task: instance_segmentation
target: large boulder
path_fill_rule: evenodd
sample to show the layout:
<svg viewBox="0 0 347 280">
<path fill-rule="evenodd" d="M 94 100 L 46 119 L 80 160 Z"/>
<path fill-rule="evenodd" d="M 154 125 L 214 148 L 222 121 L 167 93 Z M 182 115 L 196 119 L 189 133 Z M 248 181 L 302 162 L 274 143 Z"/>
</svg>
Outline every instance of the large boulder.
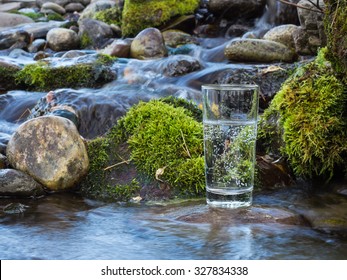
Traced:
<svg viewBox="0 0 347 280">
<path fill-rule="evenodd" d="M 80 48 L 79 47 L 79 39 L 77 33 L 72 30 L 64 28 L 52 28 L 47 34 L 46 41 L 47 39 L 47 44 L 52 50 L 57 51 L 61 51 Z"/>
<path fill-rule="evenodd" d="M 162 34 L 158 29 L 154 28 L 147 28 L 139 33 L 134 39 L 131 45 L 130 51 L 130 55 L 132 58 L 143 59 L 150 59 L 161 58 L 167 56 L 167 51 Z"/>
<path fill-rule="evenodd" d="M 52 191 L 58 191 L 73 188 L 88 171 L 89 162 L 85 145 L 77 130 L 76 126 L 68 119 L 56 116 L 44 116 L 29 120 L 22 124 L 13 135 L 10 140 L 7 147 L 7 157 L 10 164 L 16 169 L 20 170 L 29 174 L 37 181 Z"/>
<path fill-rule="evenodd" d="M 267 40 L 253 39 L 237 39 L 231 41 L 226 45 L 224 53 L 227 58 L 232 61 L 245 62 L 265 63 L 276 62 L 292 62 L 296 60 L 296 55 L 294 51 L 282 44 L 277 42 Z"/>
<path fill-rule="evenodd" d="M 39 196 L 45 194 L 43 186 L 28 175 L 18 170 L 10 169 L 0 169 L 0 196 L 22 196 L 29 197 L 34 196 L 32 197 Z"/>
</svg>

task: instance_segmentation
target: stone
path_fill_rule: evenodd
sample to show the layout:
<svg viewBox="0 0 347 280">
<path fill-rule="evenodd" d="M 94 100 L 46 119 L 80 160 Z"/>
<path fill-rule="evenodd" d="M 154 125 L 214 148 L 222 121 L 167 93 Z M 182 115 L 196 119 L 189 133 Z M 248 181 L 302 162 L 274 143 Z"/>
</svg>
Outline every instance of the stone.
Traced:
<svg viewBox="0 0 347 280">
<path fill-rule="evenodd" d="M 81 3 L 71 2 L 73 3 L 69 3 L 64 7 L 66 11 L 66 12 L 71 13 L 76 12 L 80 12 L 84 10 L 85 8 L 85 6 Z"/>
<path fill-rule="evenodd" d="M 58 4 L 51 2 L 47 2 L 43 4 L 41 8 L 41 13 L 47 13 L 47 11 L 52 11 L 58 14 L 63 15 L 67 12 L 66 11 L 63 7 Z"/>
<path fill-rule="evenodd" d="M 112 28 L 107 24 L 101 21 L 92 19 L 84 19 L 79 22 L 79 30 L 78 35 L 80 39 L 82 48 L 93 48 L 98 49 L 102 48 L 109 39 L 114 38 L 114 34 Z"/>
<path fill-rule="evenodd" d="M 2 4 L 0 6 L 0 12 L 7 12 L 14 11 L 18 10 L 23 7 L 23 3 L 21 2 L 13 2 L 11 3 L 12 2 L 8 3 Z M 0 2 L 1 4 L 1 0 Z"/>
<path fill-rule="evenodd" d="M 100 52 L 103 54 L 112 56 L 116 57 L 127 58 L 129 57 L 130 51 L 131 41 L 128 40 L 116 39 L 109 45 L 104 49 Z"/>
<path fill-rule="evenodd" d="M 40 196 L 45 194 L 44 187 L 27 174 L 18 170 L 12 169 L 0 169 L 0 196 L 14 196 L 29 197 L 33 197 Z"/>
<path fill-rule="evenodd" d="M 88 170 L 89 162 L 85 145 L 75 125 L 68 119 L 56 116 L 43 116 L 26 121 L 20 125 L 16 132 L 12 136 L 7 146 L 7 157 L 9 162 L 15 169 L 20 170 L 28 174 L 47 188 L 52 191 L 60 191 L 73 188 L 86 174 Z"/>
<path fill-rule="evenodd" d="M 1 90 L 7 90 L 16 89 L 17 85 L 15 76 L 18 71 L 22 70 L 20 66 L 9 61 L 9 62 L 4 61 L 0 61 L 0 86 Z M 1 139 L 1 133 L 0 135 L 0 141 Z"/>
<path fill-rule="evenodd" d="M 151 59 L 162 58 L 167 56 L 167 51 L 162 34 L 158 29 L 154 28 L 146 28 L 137 35 L 134 39 L 131 44 L 130 53 L 130 57 L 133 58 L 145 60 L 146 59 Z"/>
<path fill-rule="evenodd" d="M 198 44 L 198 42 L 196 38 L 185 32 L 178 30 L 167 30 L 161 33 L 164 39 L 165 45 L 171 47 L 175 48 L 182 45 L 189 44 Z"/>
<path fill-rule="evenodd" d="M 172 77 L 182 76 L 191 72 L 193 72 L 202 68 L 202 66 L 199 61 L 195 58 L 188 55 L 176 55 L 170 57 L 166 60 L 163 63 L 162 70 L 163 74 L 167 76 Z"/>
<path fill-rule="evenodd" d="M 294 49 L 295 45 L 293 37 L 293 33 L 300 27 L 295 25 L 289 24 L 285 25 L 283 25 L 277 26 L 269 30 L 263 37 L 263 39 L 268 40 L 269 40 L 284 44 L 286 46 Z"/>
<path fill-rule="evenodd" d="M 236 39 L 231 41 L 226 45 L 224 53 L 227 58 L 232 61 L 243 62 L 267 63 L 274 62 L 293 62 L 297 59 L 295 52 L 289 48 L 282 44 L 273 41 L 258 39 Z"/>
<path fill-rule="evenodd" d="M 46 45 L 46 40 L 42 39 L 37 39 L 35 40 L 29 45 L 28 50 L 30 53 L 36 53 L 40 51 L 43 51 L 45 49 Z"/>
<path fill-rule="evenodd" d="M 28 23 L 33 23 L 34 21 L 30 18 L 26 16 L 17 14 L 8 13 L 4 12 L 0 12 L 0 28 L 5 27 L 12 27 L 23 24 Z"/>
<path fill-rule="evenodd" d="M 50 48 L 54 51 L 61 51 L 75 49 L 79 48 L 79 39 L 77 33 L 69 29 L 63 28 L 52 28 L 47 34 L 46 39 L 48 47 Z"/>
</svg>

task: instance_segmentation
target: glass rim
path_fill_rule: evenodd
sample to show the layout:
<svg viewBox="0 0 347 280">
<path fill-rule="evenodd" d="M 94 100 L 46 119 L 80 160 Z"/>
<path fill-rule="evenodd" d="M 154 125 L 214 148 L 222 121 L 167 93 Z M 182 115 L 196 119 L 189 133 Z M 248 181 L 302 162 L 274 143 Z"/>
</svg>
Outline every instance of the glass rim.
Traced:
<svg viewBox="0 0 347 280">
<path fill-rule="evenodd" d="M 204 84 L 200 86 L 202 90 L 206 89 L 207 90 L 211 89 L 212 90 L 234 90 L 255 89 L 259 90 L 259 86 L 256 84 Z"/>
</svg>

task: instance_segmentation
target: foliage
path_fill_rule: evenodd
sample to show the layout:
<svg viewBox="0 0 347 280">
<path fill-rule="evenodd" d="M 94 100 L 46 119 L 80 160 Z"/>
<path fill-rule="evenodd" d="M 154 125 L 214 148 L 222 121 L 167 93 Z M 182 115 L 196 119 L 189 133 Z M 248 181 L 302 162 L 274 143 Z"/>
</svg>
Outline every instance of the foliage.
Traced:
<svg viewBox="0 0 347 280">
<path fill-rule="evenodd" d="M 110 25 L 113 24 L 121 26 L 121 21 L 122 13 L 120 8 L 116 6 L 114 7 L 96 12 L 94 16 L 92 17 L 95 19 L 106 23 Z"/>
<path fill-rule="evenodd" d="M 151 0 L 143 1 L 125 0 L 124 6 L 122 14 L 122 30 L 123 36 L 135 36 L 139 32 L 144 29 L 150 27 L 157 27 L 165 23 L 171 18 L 175 16 L 193 13 L 196 8 L 198 8 L 199 0 Z"/>
<path fill-rule="evenodd" d="M 347 1 L 331 0 L 325 0 L 326 9 L 326 13 L 324 21 L 325 32 L 327 36 L 327 43 L 328 50 L 327 57 L 332 63 L 332 68 L 336 71 L 338 76 L 342 79 L 344 83 L 347 83 L 347 42 L 346 38 L 347 32 L 347 23 L 346 19 L 347 15 Z"/>
<path fill-rule="evenodd" d="M 187 110 L 181 107 L 176 108 L 159 100 L 153 100 L 147 103 L 142 102 L 132 108 L 120 122 L 121 127 L 125 130 L 128 136 L 128 143 L 131 150 L 131 159 L 135 164 L 138 170 L 154 180 L 159 169 L 164 171 L 158 179 L 168 184 L 176 189 L 179 195 L 185 195 L 189 196 L 201 194 L 204 190 L 205 185 L 203 160 L 202 156 L 203 150 L 203 145 L 202 124 L 198 122 L 189 116 Z"/>
<path fill-rule="evenodd" d="M 327 50 L 321 49 L 316 60 L 304 66 L 298 68 L 296 72 L 284 83 L 282 87 L 273 100 L 270 106 L 263 115 L 262 123 L 272 124 L 269 119 L 275 116 L 280 117 L 272 128 L 261 126 L 259 137 L 266 137 L 271 138 L 273 134 L 280 133 L 282 137 L 282 147 L 280 150 L 288 159 L 295 173 L 298 175 L 310 178 L 322 177 L 328 180 L 331 179 L 337 169 L 345 167 L 347 147 L 347 123 L 344 115 L 346 106 L 346 93 L 343 84 L 335 77 L 329 62 L 324 59 L 324 55 Z M 277 131 L 278 127 L 282 129 Z"/>
<path fill-rule="evenodd" d="M 113 60 L 100 54 L 99 57 L 94 63 L 76 64 L 69 66 L 65 66 L 51 67 L 48 62 L 41 61 L 34 64 L 28 64 L 20 71 L 16 73 L 16 79 L 17 83 L 23 83 L 37 90 L 49 90 L 57 88 L 70 87 L 74 88 L 83 87 L 94 87 L 103 82 L 110 81 L 115 78 L 114 77 L 107 68 L 105 64 L 110 64 Z"/>
</svg>

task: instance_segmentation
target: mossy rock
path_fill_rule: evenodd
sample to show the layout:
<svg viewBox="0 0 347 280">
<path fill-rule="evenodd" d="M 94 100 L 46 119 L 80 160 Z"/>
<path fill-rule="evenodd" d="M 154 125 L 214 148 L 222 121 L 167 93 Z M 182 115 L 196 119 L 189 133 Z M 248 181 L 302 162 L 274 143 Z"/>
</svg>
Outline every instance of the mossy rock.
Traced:
<svg viewBox="0 0 347 280">
<path fill-rule="evenodd" d="M 188 14 L 192 14 L 194 10 L 198 8 L 200 0 L 148 0 L 144 1 L 138 0 L 125 0 L 124 6 L 122 14 L 122 35 L 126 37 L 134 36 L 142 30 L 149 27 L 156 27 L 160 26 L 164 24 L 173 17 Z"/>
<path fill-rule="evenodd" d="M 121 25 L 122 17 L 122 12 L 120 8 L 116 6 L 111 8 L 99 11 L 97 11 L 92 18 L 106 23 L 110 25 L 113 24 L 117 25 Z"/>
<path fill-rule="evenodd" d="M 19 87 L 16 81 L 16 75 L 21 69 L 20 67 L 9 63 L 3 62 L 0 61 L 0 95 L 2 90 L 3 91 L 5 92 L 9 90 L 16 89 Z"/>
<path fill-rule="evenodd" d="M 111 71 L 110 65 L 113 63 L 114 59 L 104 55 L 98 55 L 98 58 L 94 62 L 74 64 L 67 66 L 52 67 L 48 61 L 41 61 L 34 64 L 28 64 L 20 71 L 16 73 L 16 83 L 25 84 L 28 88 L 32 89 L 45 91 L 59 88 L 72 87 L 70 88 L 93 87 L 98 87 L 115 79 L 117 75 Z"/>
<path fill-rule="evenodd" d="M 347 42 L 346 38 L 347 34 L 347 2 L 345 1 L 329 0 L 325 1 L 326 11 L 324 21 L 324 26 L 327 37 L 327 43 L 328 51 L 327 58 L 332 62 L 332 66 L 342 80 L 347 84 Z"/>
<path fill-rule="evenodd" d="M 346 90 L 343 84 L 335 76 L 330 64 L 325 58 L 326 49 L 322 49 L 314 61 L 297 69 L 294 73 L 283 85 L 281 89 L 274 98 L 270 106 L 263 114 L 259 127 L 259 141 L 271 144 L 267 152 L 280 153 L 287 158 L 296 175 L 311 179 L 323 179 L 327 181 L 346 168 L 347 144 L 347 125 L 345 113 L 346 103 Z M 276 144 L 276 150 L 270 150 L 274 140 Z"/>
<path fill-rule="evenodd" d="M 146 103 L 142 102 L 131 108 L 127 114 L 104 136 L 88 142 L 88 151 L 90 162 L 90 170 L 88 175 L 81 185 L 81 193 L 90 197 L 105 200 L 127 201 L 131 198 L 140 195 L 145 199 L 188 198 L 200 196 L 205 193 L 204 161 L 202 156 L 203 150 L 202 124 L 191 116 L 198 116 L 197 109 L 193 104 L 182 99 L 166 98 L 161 100 L 153 100 Z"/>
</svg>

